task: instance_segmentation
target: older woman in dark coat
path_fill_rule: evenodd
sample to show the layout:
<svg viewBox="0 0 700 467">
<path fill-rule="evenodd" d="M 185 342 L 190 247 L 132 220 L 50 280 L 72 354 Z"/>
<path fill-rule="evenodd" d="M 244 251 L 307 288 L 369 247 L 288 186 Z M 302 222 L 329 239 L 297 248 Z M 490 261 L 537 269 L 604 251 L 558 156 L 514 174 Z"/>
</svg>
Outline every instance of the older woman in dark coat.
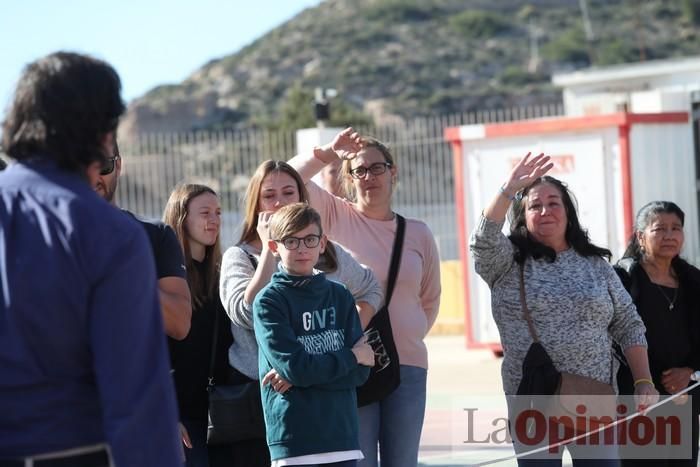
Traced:
<svg viewBox="0 0 700 467">
<path fill-rule="evenodd" d="M 665 395 L 674 394 L 686 388 L 691 382 L 690 377 L 694 371 L 700 369 L 700 271 L 679 257 L 684 241 L 684 212 L 674 203 L 666 201 L 654 201 L 642 207 L 637 216 L 634 234 L 622 258 L 614 268 L 630 294 L 645 325 L 651 374 L 654 384 Z M 696 466 L 698 455 L 698 416 L 700 405 L 696 400 L 692 405 L 692 459 L 658 459 L 648 460 L 628 459 L 623 461 L 623 467 L 644 465 L 665 466 Z M 621 395 L 634 393 L 635 385 L 628 366 L 623 364 L 618 374 L 618 383 Z M 693 396 L 700 396 L 700 391 L 691 391 Z"/>
</svg>

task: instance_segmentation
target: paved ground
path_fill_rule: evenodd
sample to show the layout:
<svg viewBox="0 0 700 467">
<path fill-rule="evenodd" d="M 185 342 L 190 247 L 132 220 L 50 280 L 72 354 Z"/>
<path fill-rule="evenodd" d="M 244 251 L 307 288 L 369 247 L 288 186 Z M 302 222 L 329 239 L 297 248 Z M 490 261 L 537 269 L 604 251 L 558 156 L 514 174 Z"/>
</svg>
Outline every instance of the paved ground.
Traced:
<svg viewBox="0 0 700 467">
<path fill-rule="evenodd" d="M 489 350 L 466 350 L 463 336 L 429 336 L 426 340 L 429 351 L 428 394 L 426 415 L 419 457 L 420 466 L 466 466 L 513 455 L 511 444 L 502 443 L 506 415 L 500 373 L 501 360 L 497 358 Z M 492 464 L 500 467 L 517 465 L 514 460 Z"/>
<path fill-rule="evenodd" d="M 434 335 L 426 339 L 429 352 L 428 391 L 426 415 L 419 455 L 419 465 L 423 467 L 472 466 L 513 455 L 512 444 L 502 442 L 505 431 L 506 410 L 500 374 L 501 360 L 487 350 L 467 350 L 463 336 Z M 516 460 L 511 459 L 491 465 L 498 467 L 517 466 Z M 564 466 L 571 466 L 571 459 L 565 454 Z"/>
</svg>

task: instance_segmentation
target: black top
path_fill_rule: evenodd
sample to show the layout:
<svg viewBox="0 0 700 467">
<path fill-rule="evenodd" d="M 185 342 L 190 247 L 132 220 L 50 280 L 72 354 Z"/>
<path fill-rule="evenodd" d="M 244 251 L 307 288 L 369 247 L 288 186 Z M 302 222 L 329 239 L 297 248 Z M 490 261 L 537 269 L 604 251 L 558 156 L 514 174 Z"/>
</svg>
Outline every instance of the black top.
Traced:
<svg viewBox="0 0 700 467">
<path fill-rule="evenodd" d="M 192 312 L 191 327 L 188 335 L 184 340 L 178 341 L 168 337 L 175 386 L 181 418 L 192 420 L 206 420 L 208 407 L 207 385 L 215 316 L 219 312 L 219 324 L 214 377 L 216 382 L 225 382 L 228 376 L 229 369 L 228 360 L 228 350 L 233 341 L 230 321 L 223 307 L 217 294 Z M 204 277 L 204 265 L 195 261 L 194 265 Z"/>
<path fill-rule="evenodd" d="M 646 334 L 651 375 L 656 385 L 660 388 L 662 372 L 670 368 L 693 367 L 691 359 L 692 355 L 691 339 L 689 331 L 691 327 L 689 311 L 685 298 L 687 292 L 681 286 L 677 289 L 661 286 L 652 283 L 644 269 L 640 268 L 640 282 L 639 297 L 635 302 L 638 311 L 647 329 Z M 676 298 L 673 309 L 669 309 L 669 301 L 673 302 L 674 295 Z"/>
<path fill-rule="evenodd" d="M 679 288 L 675 289 L 654 284 L 639 263 L 634 262 L 626 268 L 618 266 L 614 267 L 629 292 L 646 327 L 646 337 L 648 344 L 648 355 L 651 375 L 657 389 L 663 394 L 667 394 L 661 383 L 662 372 L 670 368 L 689 367 L 695 370 L 700 370 L 700 336 L 699 321 L 700 313 L 698 295 L 700 288 L 698 270 L 689 265 L 681 271 L 676 271 L 679 276 Z M 617 375 L 621 394 L 632 394 L 634 390 L 633 380 L 628 367 L 624 364 Z M 669 309 L 670 302 L 674 303 L 673 309 Z"/>
<path fill-rule="evenodd" d="M 125 210 L 124 211 L 140 223 L 146 230 L 152 249 L 156 266 L 157 278 L 159 279 L 167 277 L 180 277 L 186 279 L 186 269 L 183 252 L 174 231 L 169 225 L 157 220 L 145 218 Z"/>
</svg>

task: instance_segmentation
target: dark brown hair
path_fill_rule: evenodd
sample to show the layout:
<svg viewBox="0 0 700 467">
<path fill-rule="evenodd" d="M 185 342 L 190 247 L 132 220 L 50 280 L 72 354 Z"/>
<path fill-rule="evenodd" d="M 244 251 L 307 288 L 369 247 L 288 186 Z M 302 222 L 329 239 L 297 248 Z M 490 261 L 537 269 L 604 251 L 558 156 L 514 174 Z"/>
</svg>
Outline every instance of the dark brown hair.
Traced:
<svg viewBox="0 0 700 467">
<path fill-rule="evenodd" d="M 2 127 L 2 146 L 7 155 L 17 160 L 40 156 L 54 159 L 60 168 L 73 171 L 83 170 L 93 162 L 105 160 L 107 156 L 104 146 L 104 136 L 116 130 L 119 118 L 125 108 L 120 96 L 121 84 L 116 71 L 106 62 L 75 53 L 57 52 L 31 63 L 24 69 Z"/>
<path fill-rule="evenodd" d="M 585 257 L 598 256 L 609 259 L 613 256 L 609 249 L 596 246 L 590 240 L 587 230 L 583 229 L 578 218 L 575 198 L 566 184 L 551 176 L 544 176 L 539 178 L 519 193 L 514 200 L 509 213 L 510 229 L 509 239 L 516 247 L 516 261 L 523 263 L 527 257 L 532 256 L 535 260 L 543 257 L 552 263 L 556 258 L 555 250 L 536 240 L 527 229 L 525 219 L 527 196 L 531 189 L 542 184 L 548 184 L 556 188 L 560 193 L 567 217 L 567 224 L 565 232 L 565 238 L 568 244 L 579 254 Z"/>
</svg>

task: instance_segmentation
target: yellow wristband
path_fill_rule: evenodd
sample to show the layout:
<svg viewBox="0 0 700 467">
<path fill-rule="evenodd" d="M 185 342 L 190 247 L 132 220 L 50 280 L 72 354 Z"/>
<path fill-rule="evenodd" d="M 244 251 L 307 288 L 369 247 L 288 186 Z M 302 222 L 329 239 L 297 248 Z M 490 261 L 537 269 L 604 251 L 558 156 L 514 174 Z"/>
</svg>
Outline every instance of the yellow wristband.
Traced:
<svg viewBox="0 0 700 467">
<path fill-rule="evenodd" d="M 653 386 L 654 386 L 654 384 L 652 380 L 645 378 L 641 378 L 634 381 L 634 385 L 635 387 L 639 384 L 643 383 L 647 383 Z"/>
</svg>

